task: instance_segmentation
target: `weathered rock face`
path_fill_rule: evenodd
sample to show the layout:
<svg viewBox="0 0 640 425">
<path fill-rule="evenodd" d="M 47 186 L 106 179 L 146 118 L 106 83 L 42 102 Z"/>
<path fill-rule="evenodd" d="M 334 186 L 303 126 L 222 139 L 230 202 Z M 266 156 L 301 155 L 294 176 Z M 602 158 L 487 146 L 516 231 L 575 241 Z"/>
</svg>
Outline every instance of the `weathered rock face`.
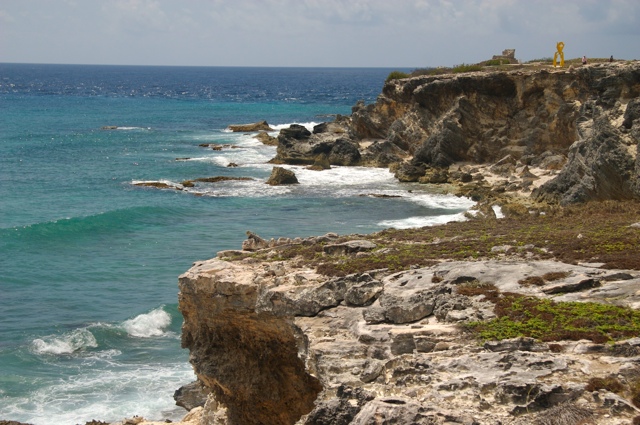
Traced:
<svg viewBox="0 0 640 425">
<path fill-rule="evenodd" d="M 507 176 L 519 165 L 531 165 L 550 170 L 565 169 L 556 181 L 535 192 L 536 199 L 563 203 L 582 202 L 590 200 L 640 198 L 640 164 L 637 153 L 640 139 L 640 61 L 590 65 L 578 68 L 501 71 L 415 77 L 387 82 L 376 102 L 367 106 L 362 101 L 354 106 L 350 117 L 341 117 L 340 123 L 324 124 L 303 138 L 281 134 L 275 162 L 294 164 L 311 164 L 319 153 L 327 154 L 331 165 L 361 165 L 393 168 L 401 182 L 448 183 L 446 173 L 424 175 L 431 168 L 443 170 L 455 163 L 492 164 L 506 157 L 514 158 L 513 170 L 505 169 L 499 174 Z"/>
<path fill-rule="evenodd" d="M 183 345 L 191 350 L 191 361 L 200 381 L 212 389 L 215 399 L 226 407 L 228 424 L 346 424 L 371 425 L 381 423 L 442 424 L 531 424 L 544 415 L 576 414 L 602 425 L 624 424 L 638 413 L 628 400 L 604 390 L 593 394 L 585 389 L 588 379 L 612 374 L 630 379 L 640 374 L 636 356 L 640 351 L 640 340 L 635 339 L 613 345 L 602 345 L 584 341 L 562 341 L 552 345 L 525 338 L 485 343 L 482 347 L 456 324 L 494 318 L 492 304 L 481 297 L 456 294 L 455 288 L 465 282 L 492 283 L 500 290 L 566 301 L 612 302 L 636 308 L 640 305 L 640 275 L 634 271 L 605 270 L 550 261 L 505 261 L 445 262 L 429 268 L 414 269 L 392 274 L 383 270 L 329 279 L 299 264 L 261 261 L 248 256 L 244 260 L 228 262 L 218 258 L 198 263 L 180 278 L 180 309 L 184 315 Z M 520 284 L 525 277 L 554 273 L 564 275 L 547 287 Z M 376 246 L 330 244 L 342 255 L 355 255 Z"/>
<path fill-rule="evenodd" d="M 570 147 L 567 164 L 556 178 L 537 189 L 533 195 L 538 199 L 565 204 L 595 200 L 628 200 L 640 196 L 635 185 L 638 180 L 638 172 L 636 168 L 636 158 L 639 141 L 611 125 L 609 118 L 600 107 L 587 103 L 587 108 L 593 116 L 579 124 L 580 139 Z"/>
<path fill-rule="evenodd" d="M 190 349 L 190 358 L 199 380 L 212 391 L 216 399 L 227 408 L 229 422 L 233 424 L 292 424 L 302 416 L 312 410 L 314 401 L 321 389 L 320 382 L 306 371 L 303 359 L 298 356 L 298 344 L 296 330 L 289 317 L 281 317 L 255 310 L 261 285 L 254 284 L 251 275 L 245 275 L 241 267 L 220 261 L 215 260 L 198 264 L 180 278 L 179 304 L 184 320 L 182 332 L 182 346 Z"/>
<path fill-rule="evenodd" d="M 343 136 L 346 130 L 344 126 L 334 123 L 333 124 L 314 128 L 314 135 L 304 127 L 295 124 L 281 131 L 278 137 L 278 145 L 276 157 L 271 161 L 277 163 L 284 163 L 294 165 L 313 165 L 320 155 L 325 155 L 330 165 L 338 165 L 351 166 L 360 164 L 361 158 L 358 144 Z"/>
<path fill-rule="evenodd" d="M 577 138 L 577 124 L 582 104 L 593 98 L 607 111 L 620 102 L 624 105 L 640 95 L 640 64 L 629 65 L 596 65 L 569 71 L 519 71 L 419 77 L 402 80 L 393 80 L 385 84 L 382 94 L 374 105 L 355 107 L 352 116 L 352 132 L 357 139 L 388 139 L 400 148 L 414 155 L 413 162 L 445 166 L 458 161 L 481 163 L 495 162 L 509 153 L 518 158 L 528 154 L 539 155 L 546 151 L 565 152 Z"/>
</svg>

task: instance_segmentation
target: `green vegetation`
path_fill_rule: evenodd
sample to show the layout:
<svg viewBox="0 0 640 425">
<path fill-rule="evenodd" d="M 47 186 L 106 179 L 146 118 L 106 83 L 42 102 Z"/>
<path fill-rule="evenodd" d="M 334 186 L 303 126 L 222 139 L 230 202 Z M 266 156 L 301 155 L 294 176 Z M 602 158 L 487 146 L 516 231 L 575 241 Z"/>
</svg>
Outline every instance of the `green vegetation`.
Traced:
<svg viewBox="0 0 640 425">
<path fill-rule="evenodd" d="M 348 274 L 386 268 L 391 272 L 404 270 L 413 266 L 426 267 L 442 260 L 492 259 L 506 254 L 492 251 L 492 247 L 508 245 L 513 247 L 507 255 L 533 259 L 554 259 L 573 264 L 580 262 L 603 262 L 605 268 L 620 268 L 640 270 L 640 229 L 629 226 L 640 221 L 640 202 L 619 202 L 609 201 L 562 208 L 551 208 L 544 212 L 534 211 L 498 219 L 475 219 L 438 226 L 402 230 L 390 229 L 369 235 L 344 236 L 337 241 L 342 242 L 352 239 L 366 239 L 376 243 L 377 249 L 366 255 L 335 256 L 324 253 L 322 244 L 279 247 L 276 257 L 268 258 L 266 253 L 257 253 L 256 257 L 268 260 L 281 260 L 298 258 L 302 265 L 314 267 L 326 276 L 344 276 Z M 543 281 L 550 281 L 560 278 L 546 275 L 539 278 Z"/>
<path fill-rule="evenodd" d="M 484 64 L 486 66 L 500 66 L 504 64 L 506 64 L 505 65 L 510 63 L 509 60 L 505 59 L 493 59 L 491 60 L 485 61 Z"/>
<path fill-rule="evenodd" d="M 484 340 L 498 340 L 519 337 L 530 337 L 545 341 L 576 340 L 585 339 L 600 343 L 630 338 L 640 334 L 640 312 L 629 308 L 590 302 L 555 302 L 551 300 L 511 293 L 504 293 L 495 300 L 495 308 L 496 318 L 487 322 L 471 322 L 466 327 L 476 333 Z"/>
<path fill-rule="evenodd" d="M 399 71 L 392 71 L 388 76 L 385 81 L 388 82 L 392 80 L 402 79 L 410 77 L 410 75 L 406 73 Z"/>
</svg>

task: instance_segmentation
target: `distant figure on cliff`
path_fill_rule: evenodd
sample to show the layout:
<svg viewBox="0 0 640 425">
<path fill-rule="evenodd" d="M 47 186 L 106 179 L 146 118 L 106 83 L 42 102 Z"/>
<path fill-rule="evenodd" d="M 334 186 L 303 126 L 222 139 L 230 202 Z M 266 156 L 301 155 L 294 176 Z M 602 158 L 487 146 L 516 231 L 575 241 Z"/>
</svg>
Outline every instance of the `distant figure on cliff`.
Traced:
<svg viewBox="0 0 640 425">
<path fill-rule="evenodd" d="M 611 55 L 609 61 L 609 62 L 613 62 L 614 61 L 613 56 L 614 55 Z"/>
<path fill-rule="evenodd" d="M 587 59 L 585 54 L 582 58 L 582 64 L 585 65 L 587 64 Z"/>
</svg>

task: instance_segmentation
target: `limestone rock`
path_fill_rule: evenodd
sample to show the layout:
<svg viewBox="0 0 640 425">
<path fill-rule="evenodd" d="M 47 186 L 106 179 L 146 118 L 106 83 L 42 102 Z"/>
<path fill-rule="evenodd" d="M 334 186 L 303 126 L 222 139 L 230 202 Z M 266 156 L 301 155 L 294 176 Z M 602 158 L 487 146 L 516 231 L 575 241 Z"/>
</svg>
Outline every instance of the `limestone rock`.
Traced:
<svg viewBox="0 0 640 425">
<path fill-rule="evenodd" d="M 457 261 L 395 273 L 381 270 L 329 279 L 314 271 L 289 262 L 226 261 L 215 259 L 197 263 L 180 278 L 179 306 L 184 318 L 182 345 L 190 349 L 190 360 L 200 381 L 213 391 L 201 415 L 217 415 L 221 406 L 226 409 L 227 424 L 372 424 L 375 418 L 396 423 L 456 424 L 528 424 L 555 406 L 580 406 L 580 412 L 591 412 L 595 424 L 614 425 L 629 420 L 636 414 L 624 397 L 615 398 L 603 392 L 597 400 L 584 390 L 588 378 L 613 373 L 633 379 L 640 376 L 636 358 L 640 350 L 638 338 L 610 345 L 567 341 L 549 344 L 526 338 L 488 342 L 482 347 L 453 323 L 495 318 L 491 303 L 478 296 L 464 296 L 455 292 L 459 285 L 491 283 L 502 292 L 513 292 L 565 301 L 593 301 L 640 307 L 640 275 L 637 271 L 611 270 L 548 261 L 500 260 L 467 262 Z M 600 286 L 548 296 L 544 286 L 523 286 L 517 281 L 549 273 L 565 276 L 553 281 L 553 285 L 567 285 L 593 278 Z M 336 235 L 326 235 L 305 243 L 335 240 Z"/>
</svg>

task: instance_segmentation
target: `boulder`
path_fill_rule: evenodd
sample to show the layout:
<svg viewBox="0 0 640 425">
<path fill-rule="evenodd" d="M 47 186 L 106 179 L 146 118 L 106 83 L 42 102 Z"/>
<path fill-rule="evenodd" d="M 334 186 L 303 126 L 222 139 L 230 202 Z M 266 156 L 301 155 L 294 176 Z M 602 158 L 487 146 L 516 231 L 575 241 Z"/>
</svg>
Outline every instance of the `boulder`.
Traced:
<svg viewBox="0 0 640 425">
<path fill-rule="evenodd" d="M 188 411 L 200 406 L 204 406 L 207 400 L 208 395 L 211 391 L 198 381 L 195 381 L 181 387 L 175 391 L 173 397 L 177 405 L 184 408 Z"/>
<path fill-rule="evenodd" d="M 299 183 L 295 174 L 293 171 L 285 169 L 281 167 L 273 167 L 272 172 L 269 178 L 266 183 L 273 186 L 280 185 L 284 185 L 299 184 Z"/>
</svg>

